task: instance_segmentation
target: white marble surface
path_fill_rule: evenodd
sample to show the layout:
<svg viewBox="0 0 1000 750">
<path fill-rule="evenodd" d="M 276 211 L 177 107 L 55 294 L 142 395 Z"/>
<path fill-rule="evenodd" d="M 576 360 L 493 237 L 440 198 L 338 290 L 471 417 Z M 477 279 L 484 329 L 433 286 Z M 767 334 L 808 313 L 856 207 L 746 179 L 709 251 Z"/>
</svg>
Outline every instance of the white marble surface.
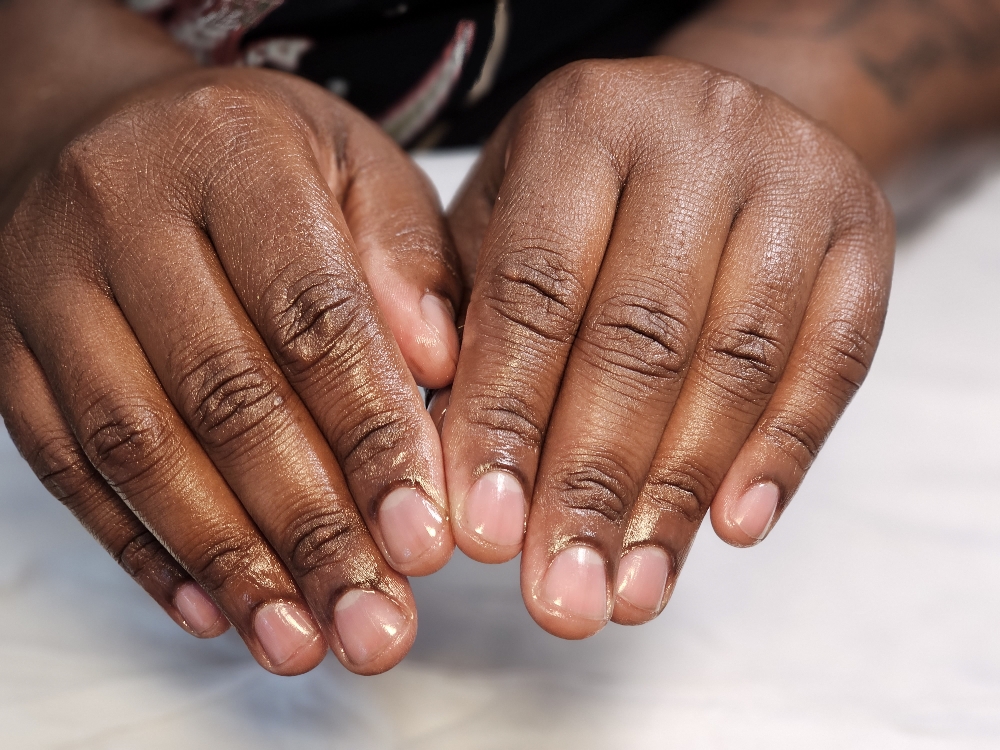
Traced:
<svg viewBox="0 0 1000 750">
<path fill-rule="evenodd" d="M 901 245 L 888 326 L 872 375 L 829 443 L 792 507 L 764 545 L 752 550 L 731 550 L 703 529 L 668 611 L 652 625 L 631 629 L 612 625 L 588 642 L 568 643 L 545 634 L 532 623 L 519 600 L 516 564 L 487 568 L 457 557 L 441 574 L 414 583 L 421 616 L 418 640 L 407 660 L 387 675 L 362 679 L 349 674 L 332 658 L 303 678 L 274 678 L 255 666 L 234 633 L 210 642 L 197 641 L 175 627 L 36 482 L 5 436 L 0 437 L 0 748 L 40 748 L 352 748 L 796 748 L 1000 748 L 1000 488 L 1000 238 L 1000 173 L 943 209 Z M 470 160 L 463 155 L 421 159 L 444 192 L 453 190 Z"/>
</svg>

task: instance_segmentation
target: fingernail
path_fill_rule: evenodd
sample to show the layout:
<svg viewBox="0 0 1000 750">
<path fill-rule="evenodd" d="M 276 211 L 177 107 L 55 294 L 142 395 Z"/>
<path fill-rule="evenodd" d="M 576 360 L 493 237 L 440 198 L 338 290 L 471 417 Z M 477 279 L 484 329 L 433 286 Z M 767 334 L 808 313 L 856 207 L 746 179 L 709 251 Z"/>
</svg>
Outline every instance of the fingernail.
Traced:
<svg viewBox="0 0 1000 750">
<path fill-rule="evenodd" d="M 387 552 L 392 562 L 399 564 L 409 563 L 418 559 L 439 544 L 443 530 L 443 517 L 433 505 L 416 489 L 405 487 L 391 491 L 384 499 L 378 512 L 378 520 Z"/>
<path fill-rule="evenodd" d="M 462 514 L 462 526 L 488 543 L 504 547 L 520 544 L 524 533 L 525 519 L 525 495 L 518 480 L 508 473 L 493 470 L 478 479 L 466 497 Z"/>
<path fill-rule="evenodd" d="M 730 515 L 731 520 L 748 536 L 759 542 L 768 532 L 776 511 L 780 496 L 779 488 L 772 481 L 751 486 L 737 501 Z"/>
<path fill-rule="evenodd" d="M 617 596 L 637 608 L 649 612 L 657 612 L 660 608 L 669 573 L 669 559 L 663 548 L 652 546 L 634 548 L 624 556 L 619 564 L 616 589 Z"/>
<path fill-rule="evenodd" d="M 191 581 L 180 586 L 177 590 L 174 597 L 174 605 L 190 629 L 199 637 L 205 637 L 216 629 L 220 620 L 223 616 L 220 610 L 199 585 Z"/>
<path fill-rule="evenodd" d="M 457 337 L 454 320 L 454 311 L 450 303 L 433 294 L 426 294 L 421 298 L 420 305 L 421 311 L 425 324 L 433 330 L 437 339 L 436 345 L 448 349 L 448 356 L 454 356 L 449 342 Z"/>
<path fill-rule="evenodd" d="M 451 389 L 452 388 L 448 387 L 435 392 L 428 406 L 428 411 L 440 435 L 443 428 L 444 421 L 450 401 Z"/>
<path fill-rule="evenodd" d="M 605 562 L 596 551 L 587 546 L 572 546 L 560 553 L 551 563 L 543 581 L 541 596 L 551 606 L 568 614 L 586 619 L 602 621 L 608 618 L 607 585 Z"/>
<path fill-rule="evenodd" d="M 354 589 L 341 596 L 334 609 L 334 621 L 347 657 L 354 665 L 361 666 L 373 660 L 387 649 L 403 630 L 407 619 L 401 610 L 386 596 L 377 592 Z"/>
<path fill-rule="evenodd" d="M 273 602 L 262 607 L 255 616 L 254 625 L 255 633 L 272 666 L 277 667 L 285 663 L 301 650 L 309 646 L 320 636 L 313 624 L 311 617 L 294 605 L 282 602 Z"/>
</svg>

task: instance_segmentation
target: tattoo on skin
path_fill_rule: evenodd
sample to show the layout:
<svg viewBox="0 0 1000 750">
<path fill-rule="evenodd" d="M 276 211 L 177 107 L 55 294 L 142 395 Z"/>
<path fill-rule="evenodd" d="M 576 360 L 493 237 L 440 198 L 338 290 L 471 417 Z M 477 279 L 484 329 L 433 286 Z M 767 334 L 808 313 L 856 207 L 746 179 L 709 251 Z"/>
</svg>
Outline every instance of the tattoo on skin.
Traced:
<svg viewBox="0 0 1000 750">
<path fill-rule="evenodd" d="M 815 3 L 802 0 L 772 0 L 755 3 L 749 8 L 739 3 L 723 5 L 714 19 L 715 24 L 760 36 L 807 37 L 823 40 L 852 36 L 856 63 L 897 106 L 904 106 L 927 77 L 949 66 L 958 66 L 972 73 L 1000 65 L 1000 0 L 842 0 L 826 3 L 826 10 L 818 10 Z"/>
</svg>

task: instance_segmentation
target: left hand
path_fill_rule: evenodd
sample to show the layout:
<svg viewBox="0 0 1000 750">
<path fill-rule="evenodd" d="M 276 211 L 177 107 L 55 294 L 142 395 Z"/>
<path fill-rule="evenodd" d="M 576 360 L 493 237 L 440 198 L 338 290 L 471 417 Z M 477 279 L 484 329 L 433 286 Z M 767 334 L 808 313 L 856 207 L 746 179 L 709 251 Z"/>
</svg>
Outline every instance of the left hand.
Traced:
<svg viewBox="0 0 1000 750">
<path fill-rule="evenodd" d="M 886 311 L 894 247 L 891 213 L 879 189 L 852 152 L 831 133 L 775 95 L 738 78 L 698 64 L 665 57 L 576 63 L 549 76 L 510 114 L 488 145 L 451 211 L 452 227 L 472 288 L 453 392 L 442 394 L 432 409 L 444 411 L 443 444 L 455 539 L 465 554 L 485 562 L 502 562 L 522 551 L 522 591 L 529 611 L 542 627 L 562 637 L 581 638 L 598 631 L 608 620 L 635 624 L 651 619 L 664 607 L 703 515 L 710 509 L 717 534 L 728 543 L 745 547 L 761 540 L 777 520 L 871 363 Z"/>
</svg>

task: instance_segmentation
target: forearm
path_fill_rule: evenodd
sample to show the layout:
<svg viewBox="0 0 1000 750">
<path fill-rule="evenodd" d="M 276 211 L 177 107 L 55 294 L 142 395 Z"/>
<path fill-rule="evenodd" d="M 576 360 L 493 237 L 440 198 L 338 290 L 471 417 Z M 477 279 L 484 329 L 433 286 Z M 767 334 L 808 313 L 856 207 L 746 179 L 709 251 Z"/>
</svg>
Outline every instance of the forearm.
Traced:
<svg viewBox="0 0 1000 750">
<path fill-rule="evenodd" d="M 722 0 L 664 38 L 655 51 L 693 60 L 731 71 L 773 90 L 831 128 L 858 153 L 873 172 L 881 174 L 908 155 L 938 140 L 1000 126 L 1000 3 L 996 0 L 796 0 L 778 3 L 768 0 Z"/>
<path fill-rule="evenodd" d="M 153 24 L 111 0 L 0 0 L 0 98 L 4 113 L 0 118 L 0 221 L 6 215 L 35 168 L 109 104 L 136 87 L 195 64 L 189 55 Z"/>
</svg>

